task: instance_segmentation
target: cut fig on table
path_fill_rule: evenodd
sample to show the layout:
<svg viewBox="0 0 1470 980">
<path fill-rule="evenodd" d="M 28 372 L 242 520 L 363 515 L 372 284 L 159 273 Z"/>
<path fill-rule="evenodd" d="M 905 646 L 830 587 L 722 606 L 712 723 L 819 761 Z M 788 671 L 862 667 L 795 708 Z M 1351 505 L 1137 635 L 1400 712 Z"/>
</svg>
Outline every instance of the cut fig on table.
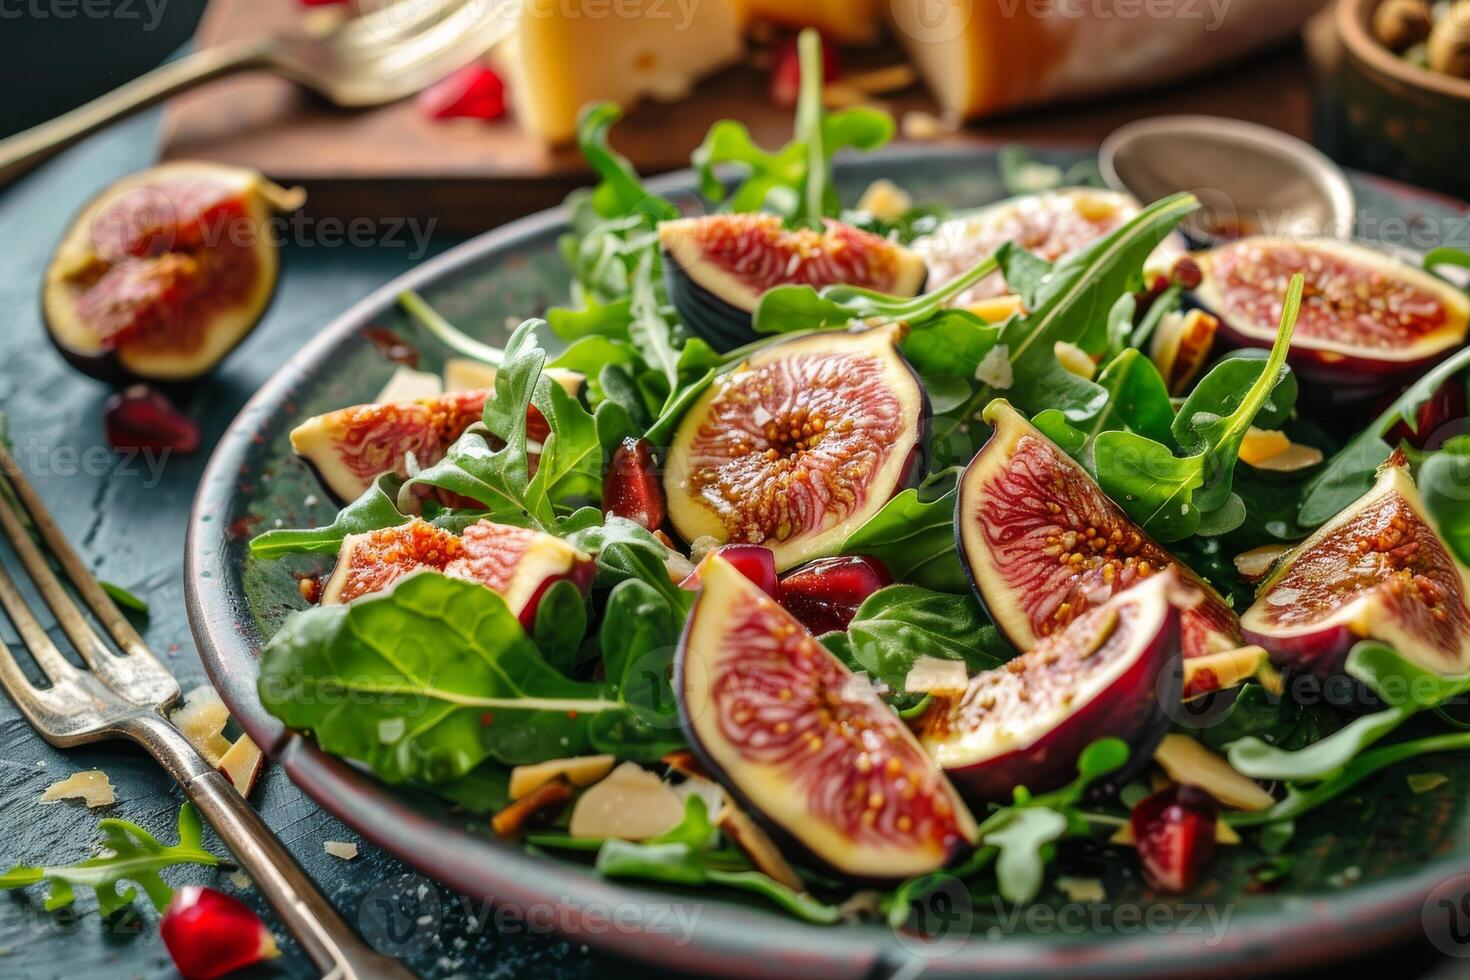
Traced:
<svg viewBox="0 0 1470 980">
<path fill-rule="evenodd" d="M 1178 700 L 1177 671 L 1169 670 L 1180 654 L 1179 581 L 1166 572 L 1078 615 L 1065 629 L 1046 636 L 1032 650 L 1001 667 L 974 676 L 962 696 L 937 699 L 919 723 L 922 743 L 968 800 L 988 802 L 1007 802 L 1018 785 L 1038 794 L 1059 788 L 1075 777 L 1077 760 L 1086 747 L 1098 738 L 1112 735 L 1130 744 L 1134 766 L 1147 759 L 1169 723 L 1163 705 Z"/>
<path fill-rule="evenodd" d="M 502 596 L 527 630 L 533 626 L 541 598 L 552 585 L 564 580 L 573 582 L 584 595 L 590 589 L 596 563 L 563 540 L 539 531 L 482 521 L 467 527 L 459 537 L 416 517 L 404 525 L 347 536 L 342 543 L 337 564 L 322 590 L 322 605 L 342 604 L 383 591 L 407 575 L 425 569 L 484 585 Z"/>
<path fill-rule="evenodd" d="M 1338 672 L 1354 643 L 1366 638 L 1381 640 L 1414 665 L 1447 677 L 1470 672 L 1470 573 L 1447 549 L 1426 512 L 1403 455 L 1397 453 L 1381 468 L 1375 487 L 1281 559 L 1241 621 L 1248 640 L 1269 650 L 1277 662 L 1327 676 Z"/>
<path fill-rule="evenodd" d="M 1289 281 L 1297 272 L 1306 276 L 1306 292 L 1292 341 L 1290 364 L 1303 378 L 1368 393 L 1424 368 L 1464 343 L 1470 319 L 1470 299 L 1454 286 L 1394 256 L 1348 242 L 1251 237 L 1193 256 L 1204 276 L 1193 297 L 1222 321 L 1222 336 L 1241 346 L 1269 348 L 1273 343 Z"/>
<path fill-rule="evenodd" d="M 659 230 L 669 296 L 686 324 L 718 350 L 730 350 L 754 339 L 752 316 L 764 292 L 781 285 L 804 285 L 819 288 L 834 285 L 850 285 L 902 297 L 913 297 L 923 290 L 927 274 L 923 261 L 905 246 L 828 218 L 822 231 L 809 228 L 787 228 L 778 216 L 762 213 L 723 213 L 663 222 Z"/>
<path fill-rule="evenodd" d="M 247 336 L 263 316 L 275 291 L 279 266 L 278 245 L 270 225 L 274 213 L 294 211 L 305 201 L 302 191 L 279 188 L 254 171 L 200 162 L 179 162 L 159 166 L 121 179 L 89 203 L 73 220 L 47 267 L 41 300 L 48 334 L 63 356 L 80 371 L 103 380 L 187 381 L 208 373 Z"/>
<path fill-rule="evenodd" d="M 778 571 L 837 552 L 846 538 L 922 472 L 929 413 L 924 388 L 896 348 L 904 332 L 898 325 L 865 331 L 819 334 L 774 344 L 714 382 L 689 410 L 676 431 L 666 462 L 664 482 L 672 526 L 687 543 L 698 539 L 762 545 L 773 550 Z"/>
<path fill-rule="evenodd" d="M 727 562 L 713 556 L 703 570 L 703 585 L 677 650 L 675 683 L 682 721 L 696 755 L 745 810 L 763 821 L 781 847 L 843 877 L 875 880 L 901 879 L 935 870 L 975 841 L 976 827 L 967 807 L 909 730 L 863 678 L 853 675 L 784 609 Z"/>
<path fill-rule="evenodd" d="M 1017 649 L 1028 650 L 1107 598 L 1169 568 L 1201 596 L 1199 603 L 1182 612 L 1183 655 L 1188 659 L 1242 646 L 1236 615 L 1213 589 L 1138 528 L 1081 467 L 1005 401 L 996 401 L 986 408 L 984 417 L 996 430 L 962 475 L 957 496 L 955 522 L 958 547 L 975 592 L 995 623 Z"/>
</svg>

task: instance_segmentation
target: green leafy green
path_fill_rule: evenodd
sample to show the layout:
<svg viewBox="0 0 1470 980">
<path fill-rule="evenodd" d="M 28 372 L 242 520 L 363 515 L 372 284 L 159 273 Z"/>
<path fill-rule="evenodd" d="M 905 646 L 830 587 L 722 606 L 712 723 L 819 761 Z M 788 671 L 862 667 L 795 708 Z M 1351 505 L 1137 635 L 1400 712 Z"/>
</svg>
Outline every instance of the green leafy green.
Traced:
<svg viewBox="0 0 1470 980">
<path fill-rule="evenodd" d="M 363 495 L 339 511 L 332 523 L 323 527 L 307 529 L 272 529 L 254 537 L 249 544 L 251 556 L 263 560 L 275 559 L 291 554 L 337 554 L 345 536 L 401 525 L 410 519 L 398 510 L 396 502 L 403 481 L 392 473 L 379 476 Z"/>
<path fill-rule="evenodd" d="M 645 581 L 629 578 L 615 587 L 608 599 L 600 631 L 600 642 L 610 695 L 626 706 L 627 711 L 601 714 L 591 722 L 588 735 L 594 747 L 624 759 L 652 762 L 686 745 L 678 715 L 678 707 L 671 684 L 673 658 L 683 623 L 682 604 L 677 614 L 667 598 Z"/>
<path fill-rule="evenodd" d="M 50 912 L 69 905 L 75 900 L 75 888 L 79 886 L 93 890 L 97 897 L 100 915 L 106 917 L 131 904 L 137 896 L 136 887 L 118 888 L 123 881 L 130 881 L 141 887 L 155 909 L 163 913 L 172 898 L 172 889 L 160 878 L 159 871 L 178 865 L 219 866 L 223 860 L 203 847 L 201 818 L 193 805 L 184 803 L 177 819 L 178 844 L 162 845 L 152 834 L 135 823 L 117 818 L 104 818 L 99 823 L 105 851 L 102 855 L 64 866 L 15 867 L 0 876 L 0 890 L 16 889 L 43 882 L 50 884 L 43 907 Z"/>
<path fill-rule="evenodd" d="M 1442 538 L 1461 563 L 1470 566 L 1470 441 L 1451 440 L 1453 444 L 1427 459 L 1420 468 L 1417 480 L 1422 499 Z"/>
<path fill-rule="evenodd" d="M 98 584 L 101 588 L 120 608 L 134 612 L 144 616 L 149 615 L 149 604 L 143 599 L 124 587 L 105 580 L 99 580 Z"/>
<path fill-rule="evenodd" d="M 867 556 L 879 559 L 896 580 L 943 592 L 968 593 L 969 583 L 956 549 L 953 525 L 959 469 L 953 469 L 934 475 L 918 488 L 903 491 L 890 500 L 881 510 L 853 532 L 842 546 L 842 554 Z"/>
<path fill-rule="evenodd" d="M 563 579 L 552 584 L 541 597 L 537 605 L 532 635 L 537 648 L 552 667 L 562 673 L 570 675 L 577 667 L 582 644 L 587 628 L 587 605 L 576 583 Z"/>
<path fill-rule="evenodd" d="M 923 656 L 962 662 L 970 673 L 996 667 L 1015 656 L 1015 652 L 990 623 L 972 596 L 935 592 L 909 584 L 892 585 L 871 595 L 863 602 L 848 628 L 850 658 L 875 679 L 900 692 L 916 660 Z"/>
</svg>

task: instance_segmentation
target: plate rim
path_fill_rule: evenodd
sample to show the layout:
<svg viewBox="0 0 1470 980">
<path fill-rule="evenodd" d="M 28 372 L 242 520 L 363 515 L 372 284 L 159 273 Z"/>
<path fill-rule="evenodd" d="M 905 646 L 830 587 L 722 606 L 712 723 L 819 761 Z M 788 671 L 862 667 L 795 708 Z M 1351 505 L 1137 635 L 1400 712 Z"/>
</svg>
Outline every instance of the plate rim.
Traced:
<svg viewBox="0 0 1470 980">
<path fill-rule="evenodd" d="M 508 251 L 524 240 L 565 228 L 571 215 L 564 205 L 527 216 L 473 237 L 378 287 L 353 304 L 299 349 L 258 388 L 223 432 L 203 471 L 189 517 L 185 546 L 184 587 L 188 618 L 205 670 L 240 725 L 310 798 L 363 836 L 429 878 L 467 895 L 489 897 L 522 913 L 551 903 L 560 913 L 554 932 L 625 957 L 666 967 L 723 976 L 769 976 L 773 967 L 799 971 L 802 976 L 854 978 L 904 975 L 1109 976 L 1254 974 L 1322 965 L 1407 939 L 1420 927 L 1424 902 L 1437 886 L 1470 871 L 1470 859 L 1429 865 L 1412 876 L 1360 885 L 1328 897 L 1302 896 L 1299 909 L 1235 926 L 1216 944 L 1174 931 L 1124 936 L 1087 931 L 1079 941 L 1037 941 L 1015 933 L 996 943 L 978 935 L 940 960 L 883 928 L 809 926 L 787 917 L 699 894 L 693 904 L 701 913 L 687 938 L 605 928 L 608 908 L 668 906 L 682 892 L 612 882 L 427 815 L 373 777 L 328 754 L 263 711 L 255 691 L 256 650 L 238 628 L 239 598 L 225 594 L 223 568 L 229 509 L 255 430 L 252 417 L 285 402 L 335 348 L 391 307 L 401 291 L 421 289 Z M 892 165 L 995 152 L 997 143 L 889 148 L 865 159 Z M 652 194 L 698 194 L 696 174 L 688 168 L 644 181 Z M 1466 204 L 1386 178 L 1353 172 L 1351 176 L 1384 185 L 1398 196 L 1437 198 L 1465 209 Z M 1091 151 L 1071 144 L 1048 143 L 1038 149 Z"/>
</svg>

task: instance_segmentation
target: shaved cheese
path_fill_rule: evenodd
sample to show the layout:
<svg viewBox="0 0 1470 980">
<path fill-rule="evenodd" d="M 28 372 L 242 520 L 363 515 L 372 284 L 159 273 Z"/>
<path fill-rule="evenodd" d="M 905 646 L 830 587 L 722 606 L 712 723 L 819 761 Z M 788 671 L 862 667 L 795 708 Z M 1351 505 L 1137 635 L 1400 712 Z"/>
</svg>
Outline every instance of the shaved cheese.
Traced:
<svg viewBox="0 0 1470 980">
<path fill-rule="evenodd" d="M 107 775 L 99 769 L 74 773 L 68 777 L 52 784 L 46 789 L 39 800 L 40 804 L 51 804 L 66 799 L 78 799 L 83 801 L 87 807 L 92 808 L 109 805 L 116 802 L 115 791 Z"/>
<path fill-rule="evenodd" d="M 1167 734 L 1155 751 L 1154 759 L 1174 781 L 1191 785 L 1204 791 L 1221 803 L 1238 809 L 1252 811 L 1266 809 L 1275 804 L 1275 799 L 1254 781 L 1235 770 L 1227 760 L 1189 736 L 1178 734 Z"/>
<path fill-rule="evenodd" d="M 574 806 L 569 827 L 570 837 L 588 839 L 610 838 L 642 842 L 670 830 L 684 818 L 684 804 L 671 788 L 656 776 L 629 761 L 618 767 L 607 777 L 583 793 Z"/>
<path fill-rule="evenodd" d="M 959 661 L 947 660 L 925 655 L 916 659 L 904 681 L 905 693 L 918 694 L 954 695 L 965 693 L 969 680 L 965 664 Z"/>
<path fill-rule="evenodd" d="M 324 841 L 324 850 L 326 854 L 347 861 L 355 859 L 359 854 L 357 844 L 350 842 Z"/>
<path fill-rule="evenodd" d="M 183 707 L 174 710 L 168 717 L 211 767 L 217 767 L 232 745 L 222 732 L 230 719 L 228 708 L 222 702 L 214 688 L 208 685 L 202 685 L 187 693 Z"/>
</svg>

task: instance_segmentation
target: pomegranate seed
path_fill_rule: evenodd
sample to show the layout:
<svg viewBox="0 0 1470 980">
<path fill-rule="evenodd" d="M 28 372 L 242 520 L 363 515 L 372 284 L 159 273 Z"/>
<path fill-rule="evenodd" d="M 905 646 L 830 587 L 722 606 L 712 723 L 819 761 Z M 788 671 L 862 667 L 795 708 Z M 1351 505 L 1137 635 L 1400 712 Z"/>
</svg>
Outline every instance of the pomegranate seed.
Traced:
<svg viewBox="0 0 1470 980">
<path fill-rule="evenodd" d="M 797 38 L 791 35 L 778 43 L 773 52 L 772 71 L 769 88 L 769 99 L 776 108 L 791 109 L 797 104 L 800 87 L 801 72 Z M 823 85 L 836 81 L 840 76 L 840 68 L 836 50 L 824 36 L 822 40 L 823 64 Z"/>
<path fill-rule="evenodd" d="M 424 90 L 418 96 L 419 107 L 432 119 L 473 118 L 484 120 L 495 120 L 504 116 L 506 109 L 504 84 L 498 75 L 489 68 L 479 64 L 472 64 L 462 68 Z"/>
<path fill-rule="evenodd" d="M 778 598 L 782 605 L 815 634 L 846 630 L 864 600 L 893 581 L 887 570 L 877 559 L 857 556 L 820 559 L 790 573 L 780 581 Z"/>
<path fill-rule="evenodd" d="M 603 495 L 603 509 L 615 515 L 633 521 L 654 532 L 663 524 L 666 511 L 666 501 L 654 458 L 652 445 L 646 440 L 626 438 L 614 453 L 604 484 Z"/>
<path fill-rule="evenodd" d="M 1199 287 L 1203 279 L 1203 272 L 1195 260 L 1187 257 L 1181 257 L 1175 264 L 1172 271 L 1172 281 L 1186 290 L 1193 290 Z"/>
<path fill-rule="evenodd" d="M 240 968 L 281 955 L 275 938 L 250 908 L 231 896 L 200 886 L 185 886 L 176 892 L 160 924 L 160 935 L 179 972 L 188 980 L 210 980 Z"/>
<path fill-rule="evenodd" d="M 1140 801 L 1132 810 L 1131 825 L 1146 879 L 1152 887 L 1161 891 L 1180 893 L 1190 889 L 1214 853 L 1218 808 L 1213 798 L 1198 788 L 1184 784 L 1174 784 Z"/>
<path fill-rule="evenodd" d="M 711 553 L 731 563 L 743 575 L 773 597 L 777 595 L 779 587 L 773 552 L 767 548 L 755 545 L 736 544 L 721 546 Z M 700 572 L 698 567 L 680 583 L 682 589 L 695 590 L 700 587 Z"/>
<path fill-rule="evenodd" d="M 136 385 L 113 395 L 105 402 L 103 419 L 106 441 L 115 450 L 133 450 L 187 454 L 197 451 L 200 444 L 200 432 L 198 424 L 182 412 L 162 393 L 145 385 Z"/>
</svg>

